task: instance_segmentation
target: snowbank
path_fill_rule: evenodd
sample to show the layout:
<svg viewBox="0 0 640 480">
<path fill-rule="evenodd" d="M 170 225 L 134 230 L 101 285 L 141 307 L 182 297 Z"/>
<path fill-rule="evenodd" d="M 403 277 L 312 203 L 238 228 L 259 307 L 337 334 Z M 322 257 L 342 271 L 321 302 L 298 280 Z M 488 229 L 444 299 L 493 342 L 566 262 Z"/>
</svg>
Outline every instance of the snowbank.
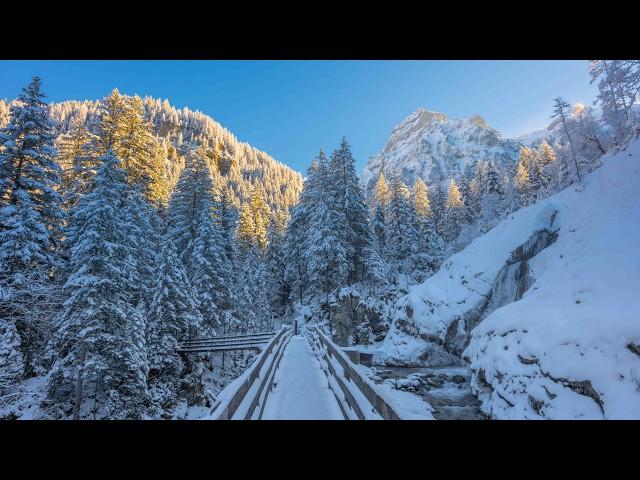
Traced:
<svg viewBox="0 0 640 480">
<path fill-rule="evenodd" d="M 640 141 L 635 141 L 625 151 L 603 158 L 604 166 L 586 177 L 583 186 L 570 188 L 514 214 L 445 263 L 439 272 L 397 302 L 393 326 L 377 356 L 388 364 L 444 365 L 457 353 L 471 363 L 473 388 L 483 403 L 483 411 L 494 418 L 640 418 Z"/>
</svg>

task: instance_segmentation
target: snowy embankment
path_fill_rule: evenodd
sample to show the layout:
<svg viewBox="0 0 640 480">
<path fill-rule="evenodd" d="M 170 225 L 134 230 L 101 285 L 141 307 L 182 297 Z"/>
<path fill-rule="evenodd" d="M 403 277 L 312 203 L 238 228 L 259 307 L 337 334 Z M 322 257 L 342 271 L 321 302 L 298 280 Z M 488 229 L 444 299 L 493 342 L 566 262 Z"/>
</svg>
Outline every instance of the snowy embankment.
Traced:
<svg viewBox="0 0 640 480">
<path fill-rule="evenodd" d="M 494 418 L 640 418 L 640 140 L 636 140 L 624 151 L 604 157 L 602 167 L 586 177 L 582 186 L 573 186 L 532 206 L 519 210 L 445 263 L 439 272 L 397 302 L 392 327 L 378 355 L 379 360 L 388 364 L 441 365 L 461 357 L 471 364 L 473 389 L 483 403 L 484 412 Z"/>
</svg>

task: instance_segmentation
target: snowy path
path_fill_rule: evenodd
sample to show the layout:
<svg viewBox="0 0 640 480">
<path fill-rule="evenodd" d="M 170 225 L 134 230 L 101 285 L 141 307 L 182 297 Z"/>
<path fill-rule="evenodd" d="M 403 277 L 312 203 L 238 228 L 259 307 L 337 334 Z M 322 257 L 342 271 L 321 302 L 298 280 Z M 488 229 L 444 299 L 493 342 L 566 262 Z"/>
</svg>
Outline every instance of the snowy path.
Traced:
<svg viewBox="0 0 640 480">
<path fill-rule="evenodd" d="M 305 336 L 293 336 L 285 350 L 274 379 L 274 388 L 268 395 L 262 419 L 344 420 L 343 416 L 334 395 L 328 386 L 328 382 Z"/>
</svg>

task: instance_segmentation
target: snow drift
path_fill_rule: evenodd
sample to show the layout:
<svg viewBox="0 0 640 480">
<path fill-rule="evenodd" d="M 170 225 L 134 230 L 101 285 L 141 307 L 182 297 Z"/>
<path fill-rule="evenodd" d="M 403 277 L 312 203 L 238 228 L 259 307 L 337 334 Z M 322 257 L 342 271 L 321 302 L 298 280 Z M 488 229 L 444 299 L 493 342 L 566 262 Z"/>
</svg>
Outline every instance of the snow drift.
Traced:
<svg viewBox="0 0 640 480">
<path fill-rule="evenodd" d="M 421 365 L 441 365 L 465 359 L 472 369 L 472 387 L 483 403 L 482 410 L 493 418 L 597 419 L 640 418 L 640 140 L 636 140 L 624 151 L 603 157 L 604 166 L 586 177 L 583 185 L 571 187 L 536 204 L 518 211 L 447 261 L 437 273 L 397 302 L 392 327 L 378 355 L 379 360 L 388 364 Z"/>
</svg>

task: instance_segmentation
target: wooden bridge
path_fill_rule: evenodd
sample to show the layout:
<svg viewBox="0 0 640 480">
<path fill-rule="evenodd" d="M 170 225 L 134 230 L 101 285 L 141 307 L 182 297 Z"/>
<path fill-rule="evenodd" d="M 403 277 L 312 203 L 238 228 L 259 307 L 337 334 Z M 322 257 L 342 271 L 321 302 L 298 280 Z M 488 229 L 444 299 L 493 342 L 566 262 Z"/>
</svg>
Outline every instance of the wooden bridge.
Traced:
<svg viewBox="0 0 640 480">
<path fill-rule="evenodd" d="M 397 420 L 401 418 L 393 406 L 393 401 L 377 386 L 359 371 L 348 355 L 337 346 L 318 328 L 312 327 L 302 335 L 294 335 L 291 328 L 283 327 L 278 333 L 194 340 L 181 344 L 181 351 L 188 353 L 243 348 L 260 348 L 261 352 L 248 370 L 230 384 L 214 399 L 209 420 L 251 419 L 374 419 Z"/>
</svg>

